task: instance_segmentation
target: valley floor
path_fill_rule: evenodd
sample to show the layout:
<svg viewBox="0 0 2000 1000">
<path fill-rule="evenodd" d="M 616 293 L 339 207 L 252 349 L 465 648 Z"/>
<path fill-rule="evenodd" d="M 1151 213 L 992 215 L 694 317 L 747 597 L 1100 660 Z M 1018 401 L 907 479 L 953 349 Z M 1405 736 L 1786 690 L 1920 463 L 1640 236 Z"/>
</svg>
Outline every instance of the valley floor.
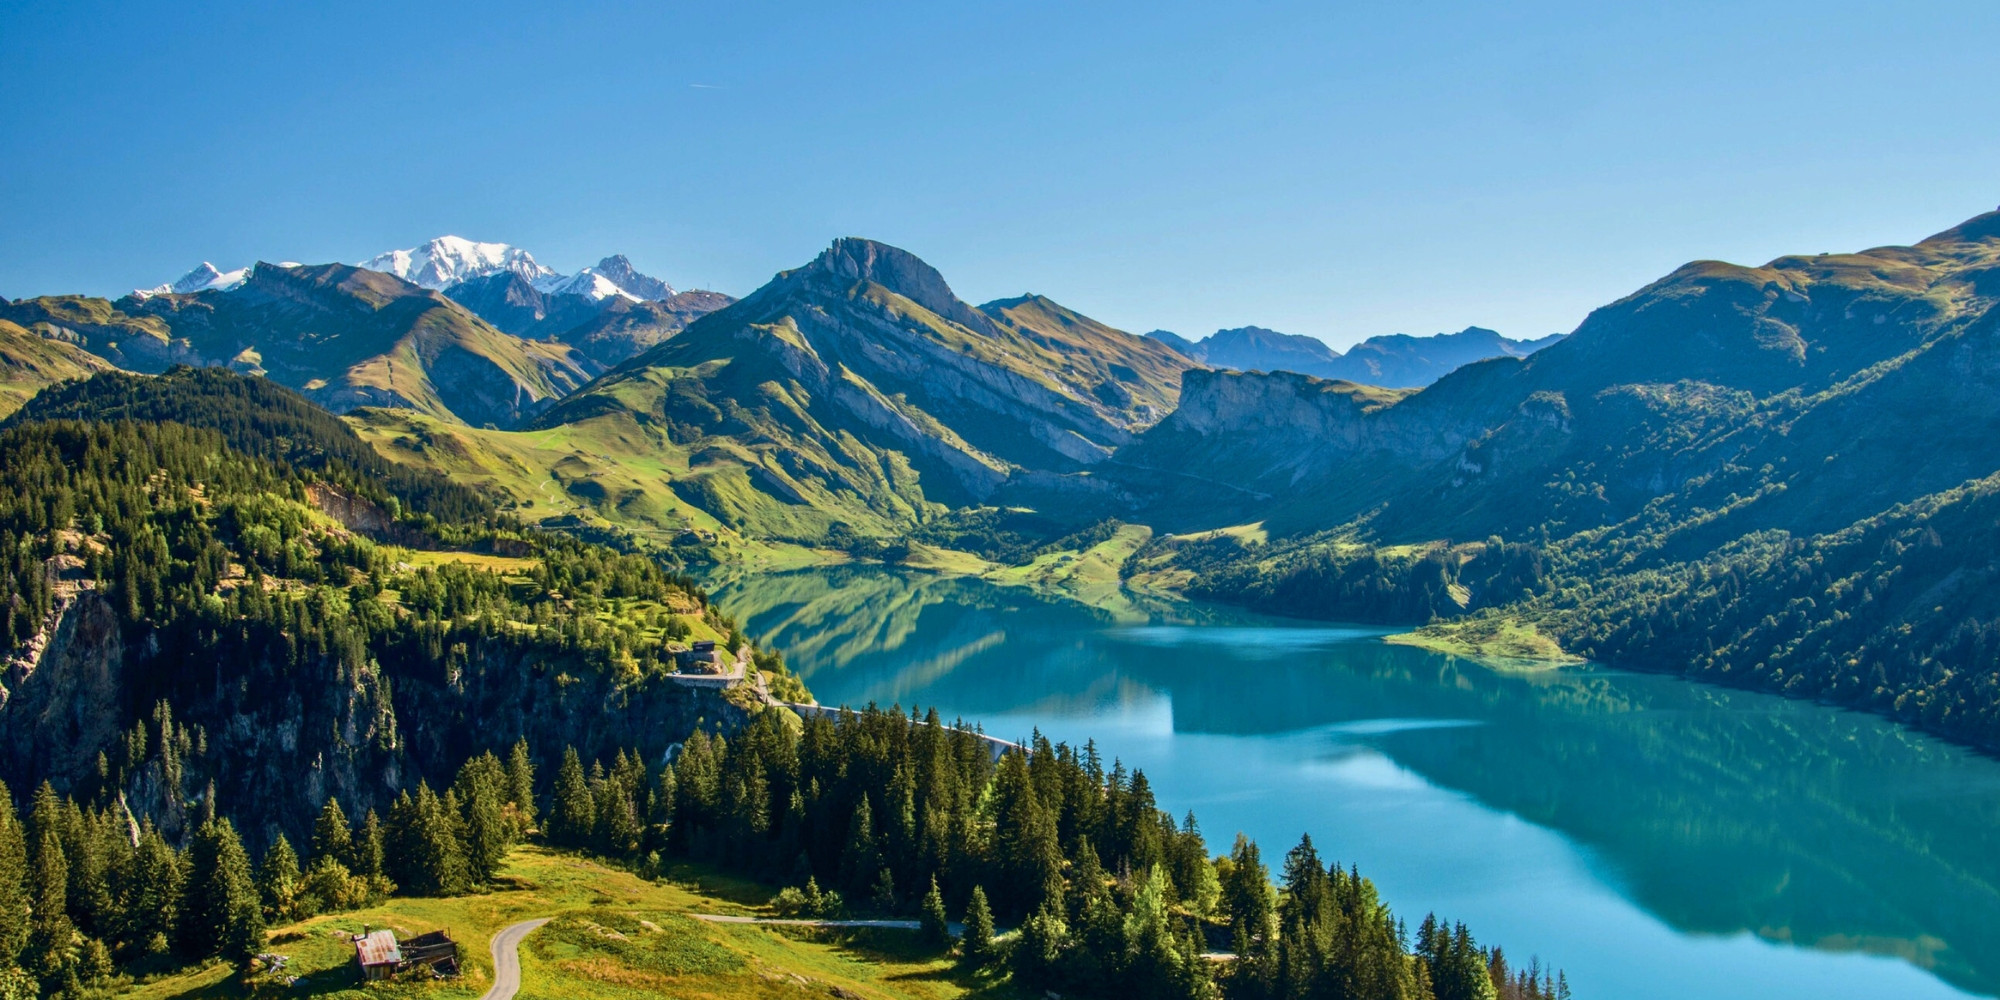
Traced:
<svg viewBox="0 0 2000 1000">
<path fill-rule="evenodd" d="M 669 995 L 690 1000 L 764 1000 L 836 997 L 842 1000 L 958 1000 L 968 996 L 1012 998 L 1010 985 L 960 972 L 949 957 L 922 951 L 913 932 L 901 929 L 835 928 L 696 920 L 695 913 L 765 918 L 770 888 L 700 867 L 679 867 L 656 883 L 574 854 L 526 845 L 513 851 L 495 892 L 455 898 L 396 898 L 370 909 L 320 917 L 273 930 L 269 950 L 289 958 L 285 977 L 265 974 L 247 991 L 236 983 L 227 965 L 217 964 L 135 984 L 121 1000 L 217 1000 L 242 997 L 397 998 L 471 1000 L 484 994 L 494 979 L 489 943 L 501 929 L 525 919 L 554 918 L 525 937 L 520 949 L 521 1000 L 625 1000 Z M 360 986 L 349 936 L 363 928 L 391 928 L 403 939 L 432 930 L 445 929 L 459 944 L 464 973 L 454 981 L 422 978 Z"/>
</svg>

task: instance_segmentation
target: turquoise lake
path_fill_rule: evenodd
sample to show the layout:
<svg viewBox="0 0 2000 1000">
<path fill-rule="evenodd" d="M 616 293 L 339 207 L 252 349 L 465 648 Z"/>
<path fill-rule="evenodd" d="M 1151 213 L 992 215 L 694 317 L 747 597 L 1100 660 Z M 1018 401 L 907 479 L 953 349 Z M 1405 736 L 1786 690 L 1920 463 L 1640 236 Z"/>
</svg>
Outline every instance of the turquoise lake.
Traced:
<svg viewBox="0 0 2000 1000">
<path fill-rule="evenodd" d="M 1273 860 L 1309 831 L 1323 855 L 1357 865 L 1412 926 L 1428 911 L 1468 923 L 1483 944 L 1502 946 L 1517 965 L 1533 955 L 1566 970 L 1579 998 L 1914 998 L 2000 995 L 2000 763 L 1869 716 L 1802 702 L 1587 666 L 1517 673 L 1378 641 L 1385 630 L 1259 618 L 1233 609 L 1173 604 L 1121 618 L 1074 603 L 972 580 L 867 567 L 748 577 L 721 587 L 717 596 L 759 640 L 778 646 L 824 704 L 932 706 L 1009 739 L 1040 731 L 1077 744 L 1087 739 L 1150 777 L 1163 809 L 1195 812 L 1213 851 L 1224 851 L 1237 830 L 1255 837 Z"/>
</svg>

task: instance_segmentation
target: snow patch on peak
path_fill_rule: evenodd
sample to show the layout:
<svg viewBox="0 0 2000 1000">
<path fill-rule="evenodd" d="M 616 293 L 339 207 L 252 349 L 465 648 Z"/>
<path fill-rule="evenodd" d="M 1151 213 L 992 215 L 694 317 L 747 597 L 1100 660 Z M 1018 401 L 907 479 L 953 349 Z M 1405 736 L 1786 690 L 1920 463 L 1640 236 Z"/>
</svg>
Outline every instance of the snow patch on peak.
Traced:
<svg viewBox="0 0 2000 1000">
<path fill-rule="evenodd" d="M 594 301 L 602 302 L 613 297 L 622 297 L 634 302 L 643 301 L 642 297 L 628 291 L 612 279 L 592 268 L 586 267 L 573 276 L 553 275 L 546 279 L 535 282 L 535 287 L 545 294 L 569 294 L 582 295 Z"/>
<path fill-rule="evenodd" d="M 538 263 L 527 251 L 503 243 L 481 243 L 450 235 L 433 239 L 418 247 L 387 252 L 358 264 L 363 268 L 389 273 L 425 288 L 440 290 L 467 280 L 504 272 L 512 272 L 533 283 L 556 276 L 556 272 Z"/>
<path fill-rule="evenodd" d="M 137 289 L 132 293 L 141 299 L 163 294 L 190 294 L 211 290 L 226 291 L 240 286 L 248 278 L 251 269 L 247 267 L 223 272 L 210 262 L 205 261 L 176 280 L 147 289 Z"/>
</svg>

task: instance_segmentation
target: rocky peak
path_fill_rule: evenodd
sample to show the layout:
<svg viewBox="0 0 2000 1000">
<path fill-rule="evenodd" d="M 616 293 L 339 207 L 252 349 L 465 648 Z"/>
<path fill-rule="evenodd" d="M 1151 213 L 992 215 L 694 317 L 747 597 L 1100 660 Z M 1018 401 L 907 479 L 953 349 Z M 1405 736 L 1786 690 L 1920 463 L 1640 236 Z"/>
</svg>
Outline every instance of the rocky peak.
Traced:
<svg viewBox="0 0 2000 1000">
<path fill-rule="evenodd" d="M 824 275 L 849 282 L 869 282 L 883 287 L 940 316 L 982 333 L 994 333 L 992 321 L 956 297 L 939 271 L 913 254 L 898 248 L 863 238 L 840 238 L 803 270 L 809 275 Z"/>
<path fill-rule="evenodd" d="M 640 299 L 651 301 L 671 298 L 677 293 L 668 283 L 660 279 L 638 272 L 624 254 L 616 254 L 602 259 L 590 270 L 605 277 L 624 291 Z"/>
</svg>

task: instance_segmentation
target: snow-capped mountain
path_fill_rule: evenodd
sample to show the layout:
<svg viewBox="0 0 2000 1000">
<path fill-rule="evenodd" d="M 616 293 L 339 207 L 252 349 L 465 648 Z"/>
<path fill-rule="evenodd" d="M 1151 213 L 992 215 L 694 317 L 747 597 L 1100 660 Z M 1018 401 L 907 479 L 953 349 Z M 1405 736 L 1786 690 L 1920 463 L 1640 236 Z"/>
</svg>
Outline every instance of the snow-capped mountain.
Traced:
<svg viewBox="0 0 2000 1000">
<path fill-rule="evenodd" d="M 645 300 L 642 296 L 634 294 L 606 275 L 592 268 L 587 267 L 568 277 L 560 275 L 534 282 L 536 289 L 546 294 L 576 294 L 600 302 L 613 297 L 622 297 L 635 302 Z"/>
<path fill-rule="evenodd" d="M 136 289 L 133 294 L 141 298 L 162 294 L 188 294 L 209 290 L 227 290 L 240 286 L 247 278 L 251 269 L 246 267 L 223 272 L 210 262 L 205 261 L 174 281 L 147 289 Z"/>
<path fill-rule="evenodd" d="M 608 279 L 626 293 L 641 300 L 656 301 L 672 298 L 677 291 L 665 281 L 638 272 L 624 255 L 618 254 L 601 259 L 591 270 Z"/>
<path fill-rule="evenodd" d="M 676 291 L 664 281 L 636 271 L 624 255 L 605 256 L 597 265 L 566 275 L 540 264 L 529 252 L 507 244 L 478 242 L 447 234 L 413 248 L 386 252 L 359 263 L 358 267 L 388 273 L 424 288 L 442 291 L 473 280 L 511 272 L 545 295 L 580 295 L 600 305 L 618 297 L 634 302 L 670 299 Z M 187 294 L 211 290 L 226 291 L 240 286 L 248 277 L 251 268 L 224 271 L 206 262 L 173 282 L 132 292 L 139 299 L 161 294 Z"/>
<path fill-rule="evenodd" d="M 510 270 L 535 284 L 561 275 L 540 264 L 526 251 L 506 244 L 476 242 L 449 235 L 433 239 L 416 248 L 390 251 L 358 263 L 360 267 L 392 274 L 425 288 L 441 290 L 466 280 Z"/>
</svg>

